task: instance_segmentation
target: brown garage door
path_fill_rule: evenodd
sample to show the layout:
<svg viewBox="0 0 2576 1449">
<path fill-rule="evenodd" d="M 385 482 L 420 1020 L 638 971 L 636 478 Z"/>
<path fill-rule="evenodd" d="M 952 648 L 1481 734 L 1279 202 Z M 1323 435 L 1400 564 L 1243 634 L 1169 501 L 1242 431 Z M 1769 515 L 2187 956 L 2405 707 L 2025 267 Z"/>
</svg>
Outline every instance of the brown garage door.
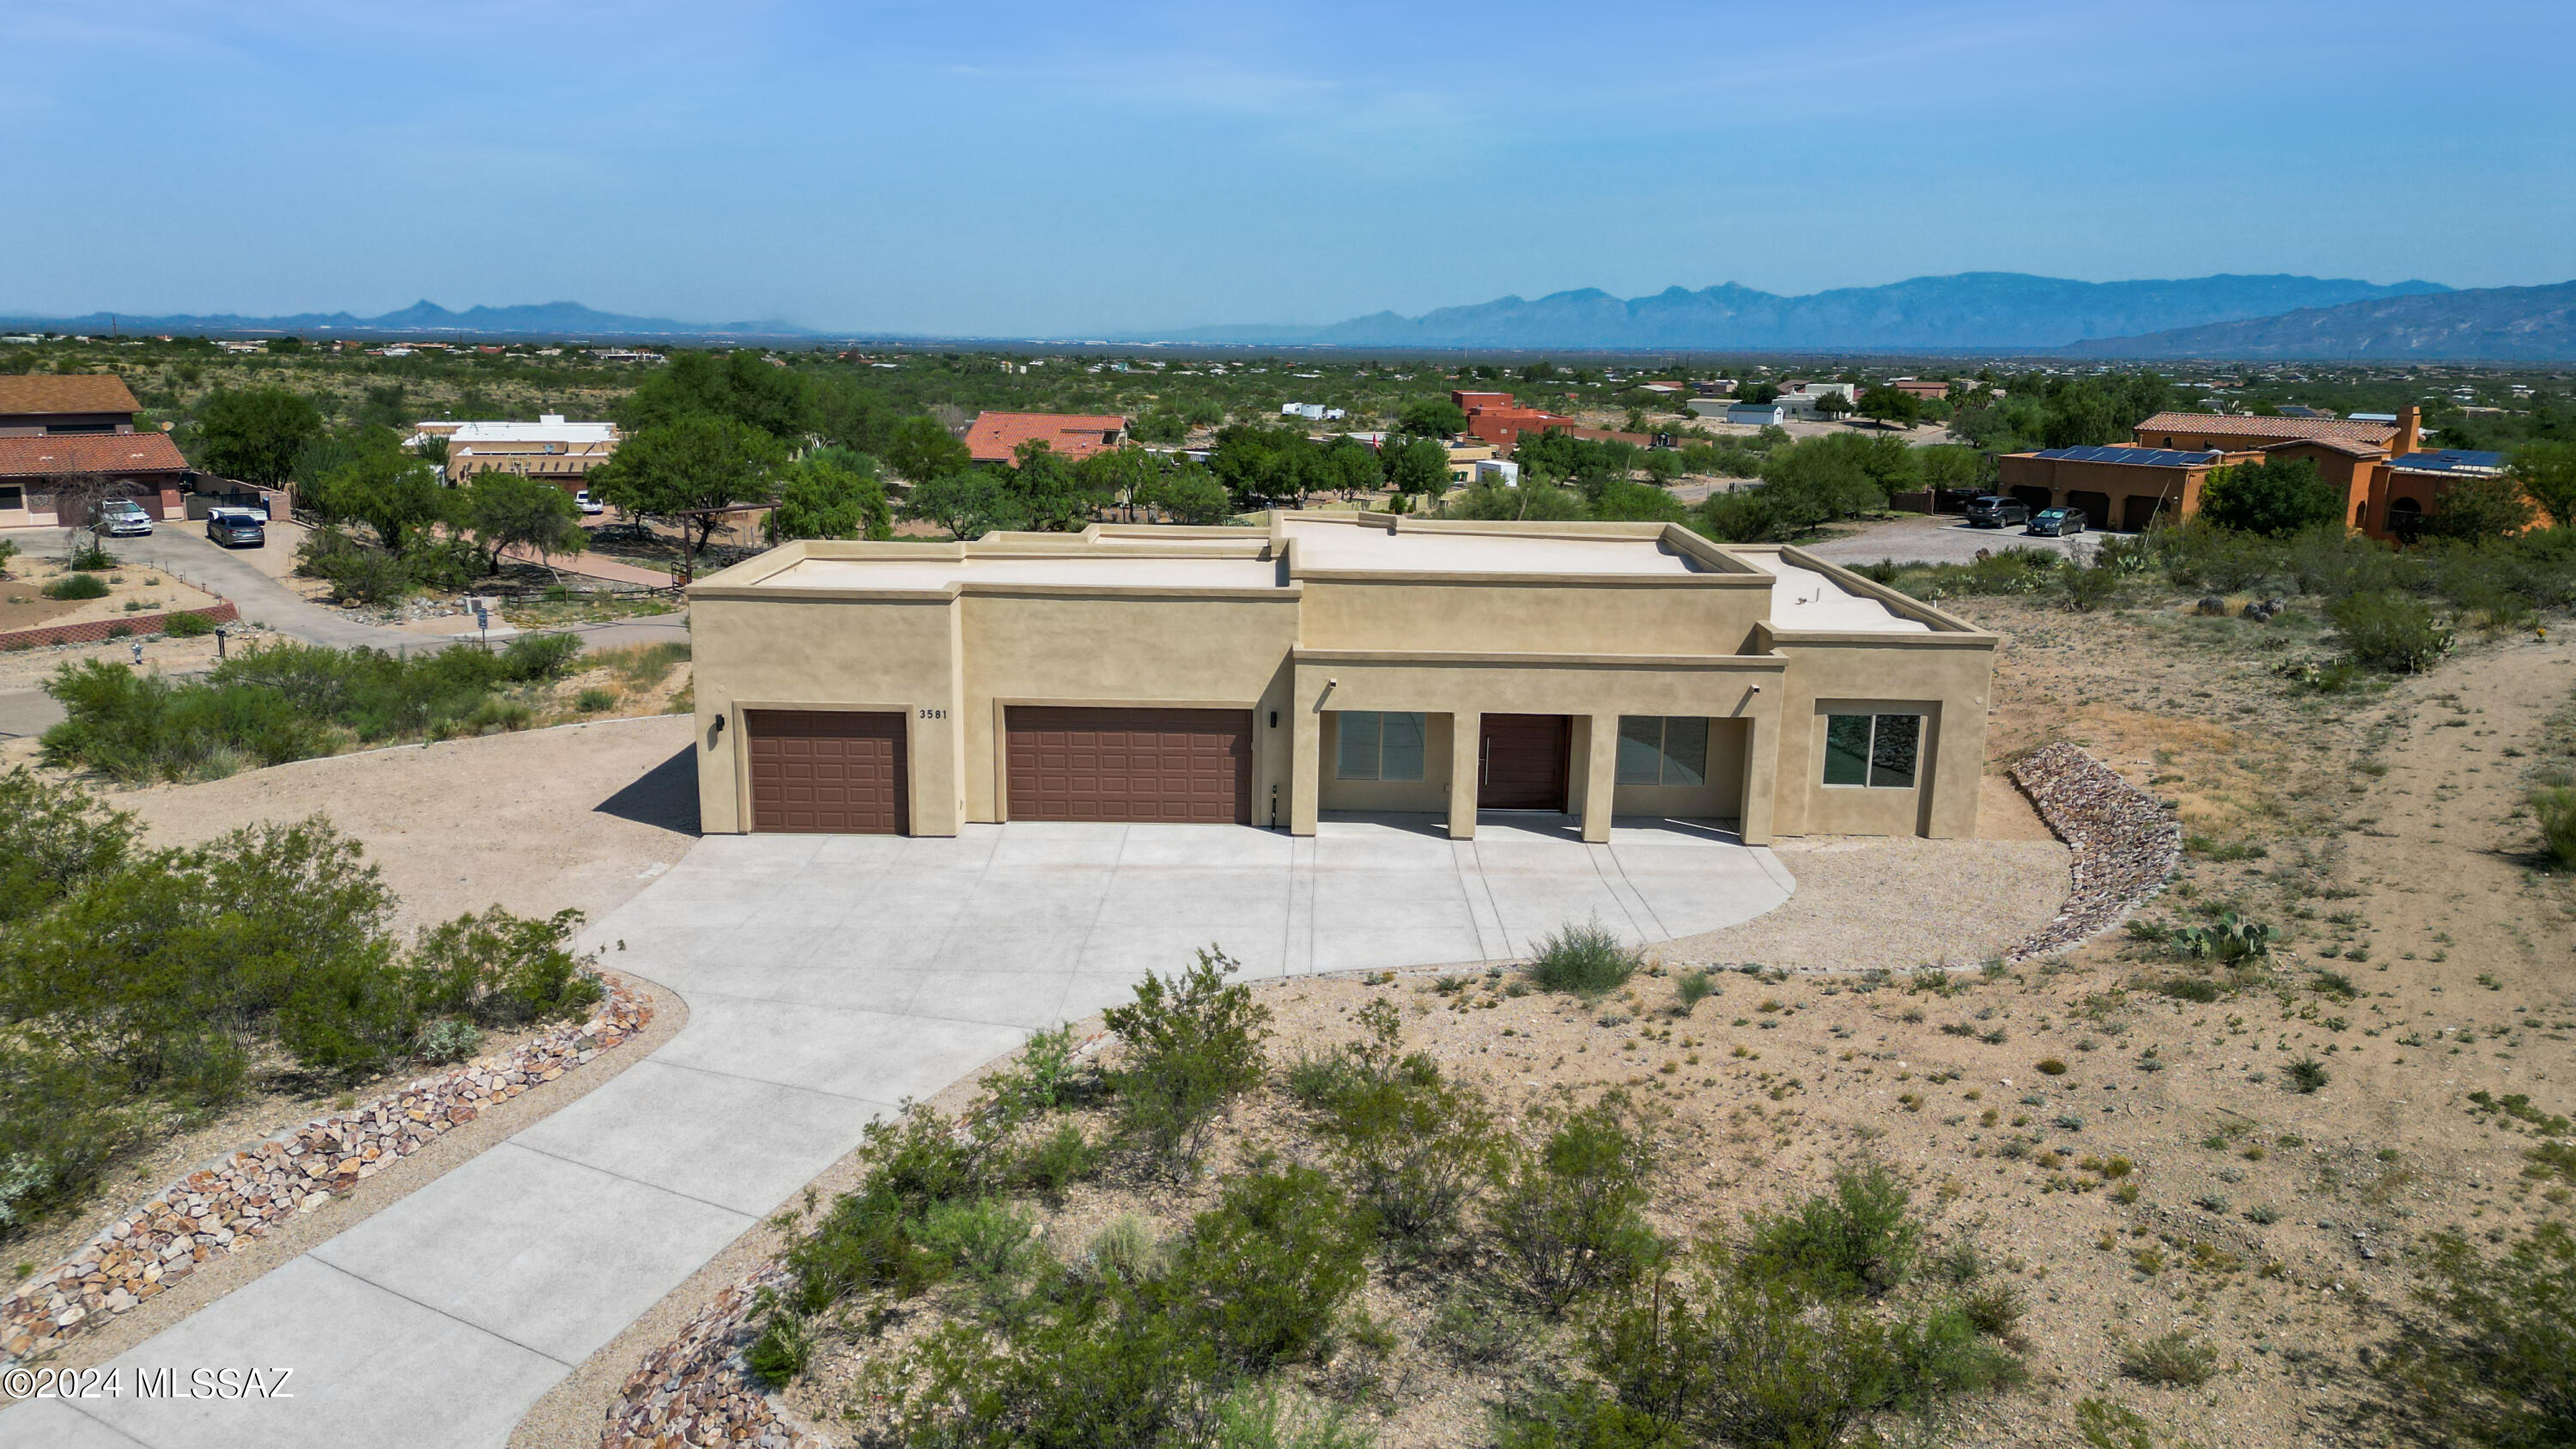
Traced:
<svg viewBox="0 0 2576 1449">
<path fill-rule="evenodd" d="M 810 833 L 905 833 L 908 829 L 905 716 L 892 712 L 787 711 L 746 710 L 753 830 L 761 832 Z"/>
<path fill-rule="evenodd" d="M 1252 715 L 1246 711 L 1189 709 L 1014 707 L 1007 712 L 1007 813 L 1014 820 L 1249 823 Z"/>
</svg>

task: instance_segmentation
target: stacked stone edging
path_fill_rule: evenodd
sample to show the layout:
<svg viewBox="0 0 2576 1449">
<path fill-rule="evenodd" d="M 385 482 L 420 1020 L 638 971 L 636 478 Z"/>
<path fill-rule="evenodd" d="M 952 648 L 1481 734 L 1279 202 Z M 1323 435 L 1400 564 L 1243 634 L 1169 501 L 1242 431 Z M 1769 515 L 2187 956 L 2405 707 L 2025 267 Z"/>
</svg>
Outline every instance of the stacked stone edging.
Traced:
<svg viewBox="0 0 2576 1449">
<path fill-rule="evenodd" d="M 653 1018 L 651 996 L 603 971 L 604 998 L 585 1021 L 547 1033 L 497 1060 L 479 1059 L 421 1078 L 345 1113 L 319 1118 L 187 1175 L 120 1219 L 63 1264 L 24 1283 L 0 1303 L 0 1364 L 25 1360 L 95 1329 L 184 1279 L 198 1265 L 220 1254 L 241 1251 L 276 1224 L 332 1199 L 447 1132 L 629 1040 Z"/>
<path fill-rule="evenodd" d="M 744 1356 L 758 1336 L 750 1321 L 763 1291 L 785 1288 L 785 1272 L 774 1267 L 727 1288 L 671 1341 L 647 1355 L 626 1381 L 607 1412 L 599 1449 L 678 1449 L 682 1446 L 733 1449 L 829 1449 L 829 1442 L 786 1423 L 774 1399 L 758 1387 Z"/>
<path fill-rule="evenodd" d="M 2030 753 L 2011 767 L 2010 775 L 2072 854 L 2070 893 L 2055 919 L 2007 952 L 2006 962 L 2017 963 L 2060 952 L 2120 923 L 2135 906 L 2159 892 L 2181 861 L 2182 830 L 2165 805 L 2075 745 L 2058 742 Z"/>
<path fill-rule="evenodd" d="M 238 621 L 236 605 L 228 600 L 209 607 L 142 614 L 0 633 L 0 650 L 103 641 L 120 636 L 113 632 L 119 629 L 136 638 L 167 632 L 168 620 L 184 615 L 198 616 L 218 625 Z"/>
</svg>

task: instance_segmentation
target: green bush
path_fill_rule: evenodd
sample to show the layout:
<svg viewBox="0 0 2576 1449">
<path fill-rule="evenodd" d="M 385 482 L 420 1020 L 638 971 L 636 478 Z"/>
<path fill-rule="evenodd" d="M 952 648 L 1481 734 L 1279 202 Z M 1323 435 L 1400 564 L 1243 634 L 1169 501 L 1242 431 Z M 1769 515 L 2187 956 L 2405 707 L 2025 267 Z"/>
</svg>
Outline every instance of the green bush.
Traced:
<svg viewBox="0 0 2576 1449">
<path fill-rule="evenodd" d="M 2143 1343 L 2128 1346 L 2120 1352 L 2122 1374 L 2140 1381 L 2165 1386 L 2195 1387 L 2207 1382 L 2216 1372 L 2217 1352 L 2177 1329 Z"/>
<path fill-rule="evenodd" d="M 613 691 L 596 687 L 579 690 L 573 701 L 573 709 L 583 713 L 595 713 L 613 707 L 619 696 Z"/>
<path fill-rule="evenodd" d="M 485 1035 L 472 1022 L 456 1017 L 439 1017 L 423 1026 L 417 1038 L 415 1052 L 422 1060 L 435 1064 L 459 1061 L 480 1052 Z"/>
<path fill-rule="evenodd" d="M 1920 1228 L 1906 1211 L 1910 1196 L 1883 1167 L 1874 1165 L 1864 1170 L 1837 1172 L 1832 1194 L 1812 1197 L 1781 1214 L 1757 1216 L 1741 1253 L 1741 1271 L 1753 1277 L 1792 1284 L 1809 1295 L 1843 1298 L 1884 1295 L 1906 1279 L 1919 1247 Z"/>
<path fill-rule="evenodd" d="M 1618 988 L 1643 964 L 1642 952 L 1622 944 L 1614 931 L 1596 920 L 1582 926 L 1569 923 L 1541 940 L 1531 968 L 1533 977 L 1543 989 L 1596 997 Z"/>
<path fill-rule="evenodd" d="M 1636 1281 L 1662 1255 L 1663 1245 L 1640 1215 L 1649 1197 L 1654 1148 L 1624 1092 L 1613 1090 L 1591 1107 L 1566 1116 L 1538 1148 L 1515 1147 L 1497 1161 L 1486 1215 L 1508 1269 L 1523 1290 L 1552 1312 L 1561 1312 L 1587 1293 Z"/>
<path fill-rule="evenodd" d="M 1124 1041 L 1123 1057 L 1107 1079 L 1117 1098 L 1121 1139 L 1157 1168 L 1175 1175 L 1195 1168 L 1216 1118 L 1241 1094 L 1260 1082 L 1268 1009 L 1253 1002 L 1248 988 L 1225 981 L 1240 965 L 1212 947 L 1198 952 L 1195 966 L 1171 978 L 1150 974 L 1136 989 L 1136 1001 L 1103 1012 L 1104 1024 Z"/>
<path fill-rule="evenodd" d="M 1689 1015 L 1700 1002 L 1718 991 L 1719 984 L 1713 971 L 1704 968 L 1683 974 L 1676 988 L 1682 1014 Z"/>
<path fill-rule="evenodd" d="M 585 918 L 581 911 L 567 909 L 545 919 L 518 917 L 496 905 L 479 914 L 462 915 L 418 933 L 408 965 L 418 983 L 417 996 L 422 1008 L 483 1025 L 509 1025 L 579 1016 L 605 994 L 597 979 L 583 971 L 588 959 L 573 956 L 569 943 Z"/>
<path fill-rule="evenodd" d="M 2436 623 L 2429 607 L 2418 600 L 2392 593 L 2378 592 L 2347 596 L 2334 602 L 2328 610 L 2354 660 L 2371 668 L 2400 673 L 2422 672 L 2449 651 L 2453 641 L 2452 632 Z"/>
<path fill-rule="evenodd" d="M 296 571 L 331 584 L 333 603 L 384 603 L 401 598 L 417 585 L 413 575 L 403 558 L 318 529 L 299 550 Z"/>
<path fill-rule="evenodd" d="M 188 612 L 176 612 L 168 615 L 164 621 L 164 633 L 173 638 L 197 638 L 212 634 L 217 626 L 213 621 L 200 614 Z"/>
<path fill-rule="evenodd" d="M 2547 854 L 2551 862 L 2560 869 L 2576 868 L 2576 789 L 2564 786 L 2544 786 L 2532 791 L 2529 804 L 2542 835 Z"/>
<path fill-rule="evenodd" d="M 69 569 L 80 572 L 100 572 L 113 569 L 118 566 L 118 562 L 101 543 L 93 540 L 74 549 L 68 556 L 66 562 Z"/>
<path fill-rule="evenodd" d="M 1367 1278 L 1367 1251 L 1374 1229 L 1366 1211 L 1354 1207 L 1323 1174 L 1309 1167 L 1267 1165 L 1229 1184 L 1217 1207 L 1198 1215 L 1164 1282 L 1187 1304 L 1224 1360 L 1245 1372 L 1260 1373 L 1280 1364 L 1329 1357 L 1333 1331 L 1346 1301 Z"/>
<path fill-rule="evenodd" d="M 2322 1062 L 2312 1057 L 2301 1057 L 2288 1065 L 2285 1074 L 2292 1087 L 2301 1094 L 2312 1094 L 2328 1083 L 2330 1076 Z"/>
<path fill-rule="evenodd" d="M 1347 1069 L 1322 1102 L 1326 1112 L 1319 1125 L 1341 1177 L 1389 1237 L 1417 1252 L 1438 1249 L 1455 1233 L 1463 1206 L 1488 1168 L 1494 1134 L 1491 1112 L 1480 1093 L 1463 1084 L 1447 1081 L 1429 1057 L 1402 1054 L 1400 1014 L 1381 999 L 1361 1009 L 1370 1036 L 1346 1050 Z"/>
<path fill-rule="evenodd" d="M 107 581 L 90 573 L 73 573 L 42 585 L 39 593 L 50 599 L 66 601 L 105 598 L 111 591 Z"/>
<path fill-rule="evenodd" d="M 2477 1445 L 2495 1449 L 2531 1449 L 2576 1443 L 2576 1236 L 2562 1223 L 2544 1223 L 2492 1258 L 2453 1229 L 2433 1238 L 2427 1284 L 2415 1294 L 2422 1311 L 2384 1346 L 2372 1368 L 2422 1442 Z"/>
</svg>

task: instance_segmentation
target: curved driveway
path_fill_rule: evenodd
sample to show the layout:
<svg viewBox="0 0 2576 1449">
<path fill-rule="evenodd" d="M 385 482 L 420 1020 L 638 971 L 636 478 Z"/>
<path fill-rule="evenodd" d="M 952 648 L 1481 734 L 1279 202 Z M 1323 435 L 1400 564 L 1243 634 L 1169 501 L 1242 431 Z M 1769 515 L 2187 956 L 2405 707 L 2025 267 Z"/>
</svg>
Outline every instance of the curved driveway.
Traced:
<svg viewBox="0 0 2576 1449">
<path fill-rule="evenodd" d="M 1252 978 L 1521 957 L 1544 932 L 1594 917 L 1639 942 L 1722 928 L 1778 906 L 1793 884 L 1771 853 L 1711 832 L 1664 825 L 1623 826 L 1607 845 L 1586 845 L 1564 830 L 1490 819 L 1465 843 L 1394 821 L 1343 820 L 1306 839 L 1235 827 L 1022 824 L 970 827 L 958 838 L 715 836 L 588 933 L 607 963 L 673 986 L 689 1003 L 688 1025 L 656 1053 L 574 1103 L 116 1359 L 130 1385 L 142 1370 L 287 1366 L 295 1399 L 236 1402 L 125 1398 L 25 1404 L 0 1414 L 0 1445 L 12 1449 L 265 1449 L 357 1445 L 493 1449 L 552 1385 L 857 1143 L 865 1125 L 906 1099 L 927 1096 L 1045 1027 L 1123 1000 L 1144 972 L 1177 970 L 1198 946 L 1219 944 Z"/>
</svg>

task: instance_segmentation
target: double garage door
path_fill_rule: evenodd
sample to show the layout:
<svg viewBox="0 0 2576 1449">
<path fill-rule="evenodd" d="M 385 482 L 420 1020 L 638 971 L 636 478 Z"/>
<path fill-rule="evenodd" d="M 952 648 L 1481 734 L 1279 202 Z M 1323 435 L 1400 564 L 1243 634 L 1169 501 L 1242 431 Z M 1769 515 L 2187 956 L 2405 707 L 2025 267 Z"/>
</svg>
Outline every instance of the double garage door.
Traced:
<svg viewBox="0 0 2576 1449">
<path fill-rule="evenodd" d="M 1012 707 L 1006 714 L 1007 815 L 1020 820 L 1249 823 L 1252 717 L 1244 710 Z M 762 832 L 903 833 L 909 829 L 905 718 L 900 712 L 746 711 L 753 830 Z"/>
</svg>

